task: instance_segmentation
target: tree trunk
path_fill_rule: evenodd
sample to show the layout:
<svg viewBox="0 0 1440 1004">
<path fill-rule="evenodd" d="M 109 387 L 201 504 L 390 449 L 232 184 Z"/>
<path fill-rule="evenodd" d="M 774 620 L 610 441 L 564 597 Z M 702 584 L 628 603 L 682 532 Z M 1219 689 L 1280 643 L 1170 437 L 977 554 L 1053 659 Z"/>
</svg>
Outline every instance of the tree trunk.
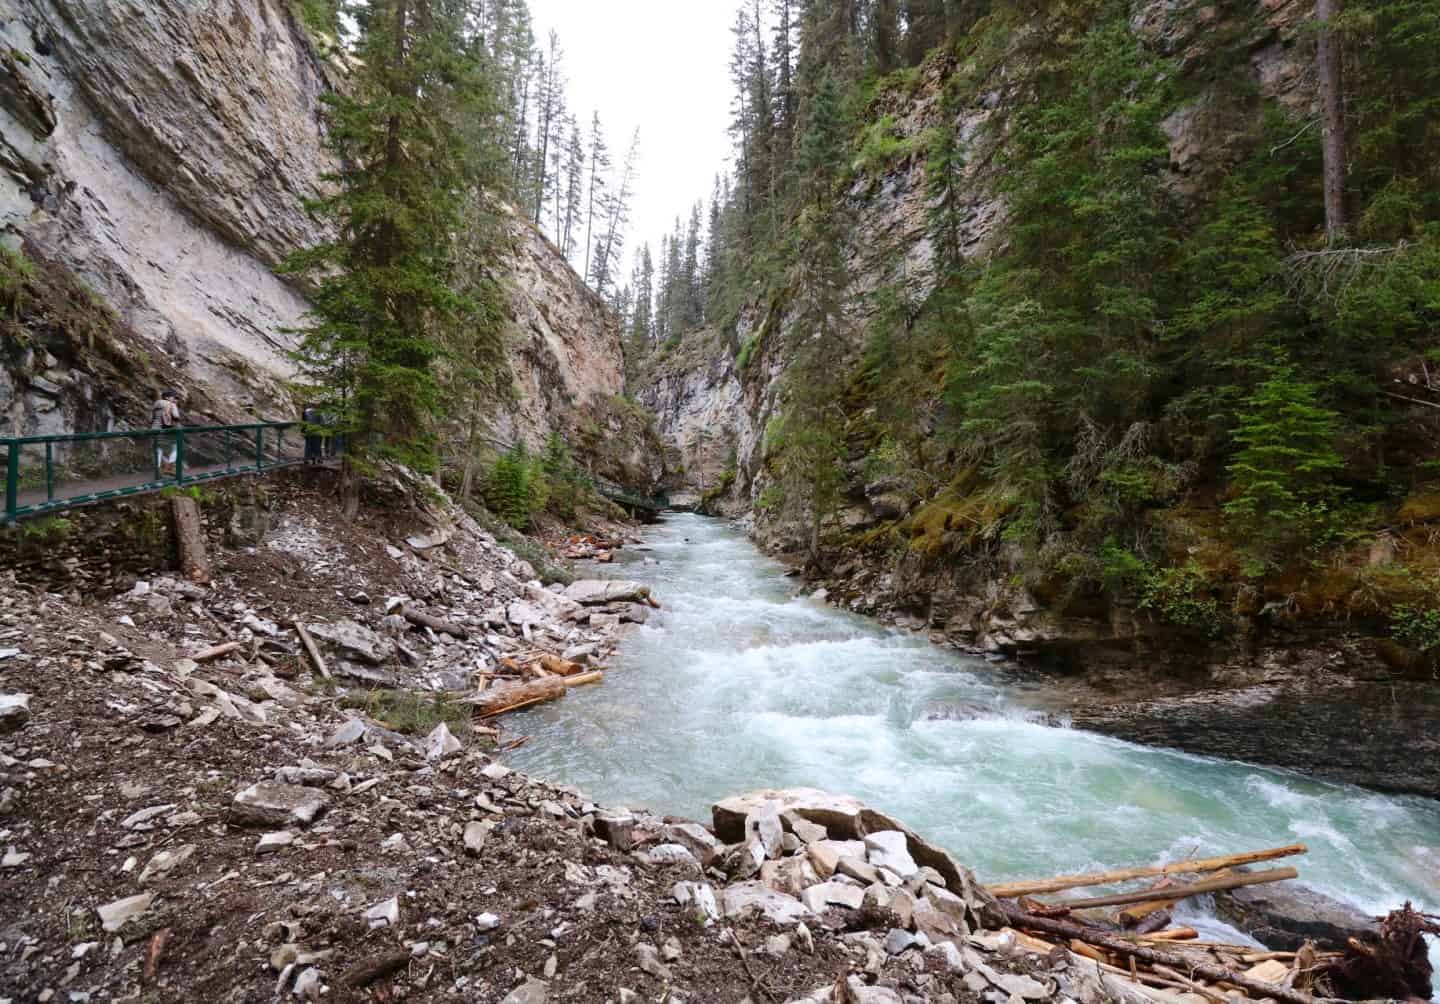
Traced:
<svg viewBox="0 0 1440 1004">
<path fill-rule="evenodd" d="M 207 553 L 205 536 L 198 503 L 193 497 L 180 495 L 172 499 L 172 514 L 177 544 L 180 568 L 185 580 L 200 584 L 208 584 L 213 577 Z"/>
<path fill-rule="evenodd" d="M 342 513 L 342 518 L 347 522 L 353 522 L 358 515 L 360 502 L 360 477 L 347 456 L 342 462 L 340 481 L 340 490 Z"/>
<path fill-rule="evenodd" d="M 1332 245 L 1339 239 L 1347 225 L 1344 187 L 1347 156 L 1345 126 L 1345 115 L 1340 44 L 1332 26 L 1340 11 L 1342 0 L 1317 0 L 1316 17 L 1319 26 L 1317 60 L 1323 136 L 1322 141 L 1324 196 L 1327 238 Z"/>
</svg>

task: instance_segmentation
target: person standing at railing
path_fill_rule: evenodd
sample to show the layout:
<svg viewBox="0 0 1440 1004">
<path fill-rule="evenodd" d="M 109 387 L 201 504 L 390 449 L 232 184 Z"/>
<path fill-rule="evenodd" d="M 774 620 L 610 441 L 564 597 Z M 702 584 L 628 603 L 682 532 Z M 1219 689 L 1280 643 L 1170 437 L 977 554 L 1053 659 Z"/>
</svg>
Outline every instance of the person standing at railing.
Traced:
<svg viewBox="0 0 1440 1004">
<path fill-rule="evenodd" d="M 152 429 L 170 429 L 179 427 L 183 422 L 179 403 L 180 393 L 173 389 L 166 389 L 159 396 L 152 407 Z M 178 434 L 167 434 L 154 436 L 154 444 L 157 470 L 162 474 L 174 474 L 178 447 Z"/>
<path fill-rule="evenodd" d="M 316 407 L 307 405 L 302 409 L 302 431 L 304 438 L 304 459 L 306 464 L 319 464 L 324 458 L 324 438 L 322 431 L 324 416 Z"/>
</svg>

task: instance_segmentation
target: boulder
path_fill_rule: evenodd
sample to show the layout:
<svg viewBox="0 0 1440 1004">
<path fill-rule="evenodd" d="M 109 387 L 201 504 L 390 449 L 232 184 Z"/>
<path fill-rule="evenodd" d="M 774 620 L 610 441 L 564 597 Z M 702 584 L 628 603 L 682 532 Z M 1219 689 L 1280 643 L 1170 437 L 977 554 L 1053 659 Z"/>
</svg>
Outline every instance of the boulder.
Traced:
<svg viewBox="0 0 1440 1004">
<path fill-rule="evenodd" d="M 330 797 L 318 789 L 272 782 L 261 782 L 251 786 L 238 794 L 233 801 L 230 818 L 232 822 L 243 825 L 277 829 L 293 826 L 307 827 L 329 807 Z"/>
<path fill-rule="evenodd" d="M 595 832 L 599 837 L 621 852 L 630 850 L 634 842 L 633 836 L 637 821 L 632 813 L 622 810 L 613 810 L 599 812 L 594 818 Z"/>
<path fill-rule="evenodd" d="M 863 904 L 865 893 L 863 887 L 835 882 L 824 882 L 805 889 L 800 898 L 805 907 L 816 914 L 821 913 L 829 906 L 840 906 L 850 909 L 859 909 Z"/>
<path fill-rule="evenodd" d="M 579 580 L 566 587 L 565 597 L 577 603 L 588 606 L 596 606 L 619 602 L 643 602 L 649 598 L 651 590 L 649 586 L 640 582 L 616 580 Z"/>
<path fill-rule="evenodd" d="M 908 878 L 918 873 L 919 867 L 909 853 L 906 835 L 898 831 L 882 831 L 864 836 L 864 843 L 867 850 L 869 864 L 877 868 L 887 868 L 902 878 Z"/>
<path fill-rule="evenodd" d="M 31 695 L 25 694 L 0 694 L 0 734 L 12 732 L 24 726 L 31 718 L 29 706 Z"/>
<path fill-rule="evenodd" d="M 761 913 L 777 925 L 787 926 L 811 915 L 811 911 L 797 898 L 774 891 L 757 881 L 735 883 L 722 890 L 721 896 L 725 917 L 734 919 L 752 913 Z"/>
<path fill-rule="evenodd" d="M 108 933 L 117 933 L 130 921 L 138 918 L 148 911 L 155 897 L 153 893 L 144 893 L 112 902 L 97 908 L 97 912 L 101 921 L 103 930 Z"/>
<path fill-rule="evenodd" d="M 667 842 L 682 845 L 692 853 L 704 868 L 709 868 L 724 850 L 724 845 L 704 827 L 697 823 L 668 824 L 662 831 L 661 836 Z"/>
<path fill-rule="evenodd" d="M 1312 941 L 1323 950 L 1343 950 L 1351 936 L 1361 932 L 1374 932 L 1378 930 L 1373 918 L 1356 909 L 1300 883 L 1289 882 L 1237 889 L 1215 894 L 1215 908 L 1220 915 L 1271 949 L 1278 951 L 1296 951 L 1305 941 Z"/>
<path fill-rule="evenodd" d="M 462 751 L 464 746 L 450 731 L 445 723 L 441 721 L 427 736 L 423 743 L 426 759 L 433 762 L 438 761 Z"/>
<path fill-rule="evenodd" d="M 335 623 L 319 623 L 307 624 L 307 628 L 316 640 L 343 654 L 373 665 L 382 665 L 392 658 L 395 650 L 393 644 L 370 629 L 350 620 L 343 620 Z"/>
<path fill-rule="evenodd" d="M 837 870 L 842 859 L 848 857 L 864 859 L 866 853 L 864 844 L 859 841 L 822 840 L 806 845 L 806 855 L 819 876 L 824 879 L 830 878 Z"/>
</svg>

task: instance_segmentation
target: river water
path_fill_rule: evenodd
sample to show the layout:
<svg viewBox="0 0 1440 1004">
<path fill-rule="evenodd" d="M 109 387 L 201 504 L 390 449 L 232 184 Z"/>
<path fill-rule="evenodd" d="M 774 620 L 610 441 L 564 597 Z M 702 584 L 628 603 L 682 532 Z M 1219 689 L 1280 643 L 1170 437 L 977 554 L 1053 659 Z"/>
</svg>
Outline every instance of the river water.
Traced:
<svg viewBox="0 0 1440 1004">
<path fill-rule="evenodd" d="M 1294 862 L 1304 881 L 1375 914 L 1412 900 L 1430 911 L 1440 910 L 1440 801 L 1382 795 L 1285 772 L 1152 749 L 1038 722 L 1044 695 L 1016 686 L 999 668 L 795 594 L 796 584 L 740 534 L 720 521 L 674 513 L 648 535 L 646 552 L 624 551 L 626 564 L 604 574 L 647 580 L 665 609 L 627 639 L 604 684 L 506 722 L 535 739 L 514 755 L 514 765 L 534 775 L 577 786 L 601 802 L 708 820 L 710 804 L 724 796 L 758 788 L 807 786 L 856 795 L 943 845 L 987 882 L 1236 852 L 1300 841 L 1311 851 Z M 993 717 L 962 722 L 926 719 L 936 702 L 980 703 L 998 709 Z"/>
</svg>

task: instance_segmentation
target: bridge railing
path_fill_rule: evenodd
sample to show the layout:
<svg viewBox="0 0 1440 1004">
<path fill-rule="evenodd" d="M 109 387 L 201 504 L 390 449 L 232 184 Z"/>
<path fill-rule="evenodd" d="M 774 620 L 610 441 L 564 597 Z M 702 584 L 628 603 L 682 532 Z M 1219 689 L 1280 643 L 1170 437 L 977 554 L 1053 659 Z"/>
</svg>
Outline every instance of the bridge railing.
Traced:
<svg viewBox="0 0 1440 1004">
<path fill-rule="evenodd" d="M 23 519 L 97 502 L 298 464 L 304 461 L 303 440 L 297 423 L 272 422 L 222 426 L 199 426 L 0 439 L 0 468 L 5 480 L 0 522 L 10 524 Z"/>
</svg>

